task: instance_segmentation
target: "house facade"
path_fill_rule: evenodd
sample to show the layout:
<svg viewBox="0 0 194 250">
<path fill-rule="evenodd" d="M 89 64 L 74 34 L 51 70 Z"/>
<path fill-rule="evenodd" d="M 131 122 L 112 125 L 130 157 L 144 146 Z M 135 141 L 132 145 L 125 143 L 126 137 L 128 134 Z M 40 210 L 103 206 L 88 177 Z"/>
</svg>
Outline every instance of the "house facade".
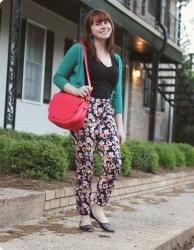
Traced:
<svg viewBox="0 0 194 250">
<path fill-rule="evenodd" d="M 101 0 L 97 1 L 89 0 L 73 0 L 69 1 L 57 0 L 53 1 L 45 0 L 4 0 L 0 5 L 0 56 L 1 60 L 0 75 L 0 127 L 13 127 L 17 130 L 40 134 L 56 132 L 55 133 L 63 134 L 67 132 L 49 123 L 47 116 L 48 103 L 53 94 L 59 90 L 52 82 L 52 77 L 63 56 L 71 45 L 80 39 L 83 29 L 83 21 L 86 14 L 91 9 L 100 8 L 108 11 L 112 17 L 115 24 L 115 31 L 116 51 L 121 55 L 123 62 L 123 101 L 124 109 L 123 118 L 126 137 L 147 140 L 152 132 L 156 141 L 171 141 L 173 132 L 173 118 L 175 99 L 176 71 L 177 65 L 182 61 L 182 52 L 178 42 L 178 23 L 176 17 L 176 0 L 165 0 L 159 1 L 147 0 Z M 10 59 L 15 51 L 16 61 Z M 160 11 L 160 20 L 157 20 L 157 11 Z M 18 33 L 13 31 L 17 22 Z M 161 27 L 159 21 L 165 29 L 165 34 Z M 160 9 L 157 7 L 160 1 Z M 18 17 L 14 21 L 14 15 Z M 153 97 L 155 92 L 155 100 Z"/>
</svg>

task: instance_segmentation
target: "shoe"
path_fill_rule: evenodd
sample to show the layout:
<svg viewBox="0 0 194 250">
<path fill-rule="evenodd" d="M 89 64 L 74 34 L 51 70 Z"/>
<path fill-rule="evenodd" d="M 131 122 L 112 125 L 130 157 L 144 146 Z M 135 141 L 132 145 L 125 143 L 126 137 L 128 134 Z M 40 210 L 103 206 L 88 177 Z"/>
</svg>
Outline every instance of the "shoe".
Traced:
<svg viewBox="0 0 194 250">
<path fill-rule="evenodd" d="M 115 231 L 110 223 L 101 223 L 94 215 L 92 211 L 92 208 L 90 211 L 90 215 L 92 219 L 96 220 L 104 231 L 111 232 L 115 232 Z"/>
<path fill-rule="evenodd" d="M 93 226 L 90 224 L 84 225 L 80 225 L 81 223 L 80 221 L 79 227 L 80 229 L 81 230 L 85 232 L 93 232 L 94 230 Z"/>
</svg>

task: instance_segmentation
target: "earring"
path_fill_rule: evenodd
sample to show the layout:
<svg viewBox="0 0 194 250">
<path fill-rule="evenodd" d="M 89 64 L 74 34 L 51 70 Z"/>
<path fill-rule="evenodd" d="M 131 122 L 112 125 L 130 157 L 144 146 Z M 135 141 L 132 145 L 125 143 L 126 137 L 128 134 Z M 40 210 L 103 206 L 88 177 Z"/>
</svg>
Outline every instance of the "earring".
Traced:
<svg viewBox="0 0 194 250">
<path fill-rule="evenodd" d="M 91 34 L 89 35 L 89 39 L 92 43 L 94 40 L 93 34 Z"/>
</svg>

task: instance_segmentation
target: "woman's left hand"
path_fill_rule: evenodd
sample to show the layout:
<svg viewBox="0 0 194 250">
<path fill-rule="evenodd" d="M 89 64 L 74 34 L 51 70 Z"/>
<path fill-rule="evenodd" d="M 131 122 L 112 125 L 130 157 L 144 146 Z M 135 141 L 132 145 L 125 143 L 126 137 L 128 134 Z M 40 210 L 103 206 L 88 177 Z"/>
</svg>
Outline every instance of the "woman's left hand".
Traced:
<svg viewBox="0 0 194 250">
<path fill-rule="evenodd" d="M 125 135 L 123 129 L 121 128 L 122 129 L 118 129 L 118 135 L 120 144 L 123 144 L 125 141 Z"/>
</svg>

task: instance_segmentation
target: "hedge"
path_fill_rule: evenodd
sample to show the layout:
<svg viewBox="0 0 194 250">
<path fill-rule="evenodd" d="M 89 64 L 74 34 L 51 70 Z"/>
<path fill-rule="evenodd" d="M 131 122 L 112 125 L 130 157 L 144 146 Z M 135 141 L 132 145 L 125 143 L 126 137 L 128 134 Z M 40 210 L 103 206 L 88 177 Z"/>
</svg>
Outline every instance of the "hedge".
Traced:
<svg viewBox="0 0 194 250">
<path fill-rule="evenodd" d="M 186 158 L 184 152 L 182 151 L 181 150 L 176 143 L 172 143 L 174 144 L 171 144 L 171 146 L 173 149 L 175 155 L 176 163 L 176 167 L 179 167 L 186 166 Z"/>
<path fill-rule="evenodd" d="M 12 137 L 12 139 L 4 135 L 0 135 L 0 151 L 1 149 L 0 157 L 0 161 L 1 169 L 5 172 L 9 171 L 21 174 L 23 176 L 27 176 L 40 178 L 45 180 L 54 179 L 59 180 L 63 180 L 67 169 L 68 163 L 67 154 L 61 146 L 58 146 L 51 142 L 44 140 L 37 140 L 39 141 L 31 140 L 17 140 Z"/>
<path fill-rule="evenodd" d="M 154 146 L 159 156 L 159 166 L 164 168 L 175 169 L 176 167 L 176 156 L 174 150 L 174 149 L 170 144 L 162 143 L 156 143 L 158 144 L 154 144 Z"/>
<path fill-rule="evenodd" d="M 187 144 L 176 143 L 178 144 L 176 144 L 177 146 L 184 154 L 186 162 L 186 165 L 190 167 L 194 167 L 194 149 L 191 145 Z"/>
<path fill-rule="evenodd" d="M 0 172 L 1 174 L 8 173 L 10 171 L 10 167 L 9 160 L 10 159 L 12 155 L 11 154 L 11 148 L 16 144 L 15 140 L 12 139 L 5 135 L 0 135 Z"/>
<path fill-rule="evenodd" d="M 126 144 L 122 144 L 121 147 L 121 157 L 122 161 L 121 174 L 123 176 L 130 176 L 132 164 L 132 159 L 133 155 L 132 153 Z"/>
<path fill-rule="evenodd" d="M 63 180 L 67 169 L 76 170 L 75 159 L 75 149 L 73 145 L 73 139 L 69 136 L 63 136 L 55 134 L 37 135 L 30 133 L 22 132 L 6 129 L 0 129 L 0 173 L 6 173 L 10 171 L 18 173 L 23 176 L 27 176 L 39 178 L 46 180 L 52 179 Z M 161 167 L 173 169 L 180 166 L 194 166 L 194 149 L 191 145 L 178 143 L 171 144 L 163 143 L 157 143 L 157 144 L 145 141 L 131 140 L 127 140 L 125 144 L 121 145 L 121 151 L 122 165 L 120 175 L 125 176 L 130 176 L 131 168 L 154 173 Z M 101 157 L 97 151 L 95 157 L 94 169 L 93 170 L 94 175 L 100 175 L 103 170 L 103 162 Z"/>
<path fill-rule="evenodd" d="M 154 148 L 152 144 L 148 142 L 132 140 L 130 140 L 126 142 L 127 147 L 128 145 L 129 150 L 132 154 L 132 168 L 133 168 L 148 172 L 155 172 L 158 170 L 159 166 L 159 157 Z"/>
</svg>

